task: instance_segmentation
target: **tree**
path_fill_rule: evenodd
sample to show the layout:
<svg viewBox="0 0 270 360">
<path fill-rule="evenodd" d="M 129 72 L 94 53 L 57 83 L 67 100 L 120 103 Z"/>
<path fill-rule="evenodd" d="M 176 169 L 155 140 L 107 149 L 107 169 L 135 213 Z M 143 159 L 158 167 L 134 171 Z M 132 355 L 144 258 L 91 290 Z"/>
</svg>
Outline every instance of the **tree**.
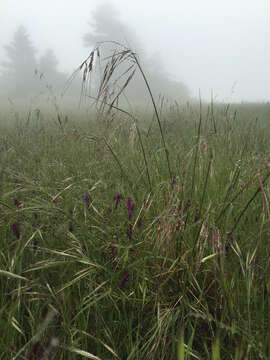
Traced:
<svg viewBox="0 0 270 360">
<path fill-rule="evenodd" d="M 141 44 L 132 30 L 125 24 L 118 19 L 118 14 L 114 6 L 110 3 L 104 3 L 97 8 L 92 14 L 94 22 L 88 24 L 93 28 L 93 32 L 89 32 L 83 36 L 84 45 L 87 47 L 92 47 L 99 42 L 114 41 L 118 42 L 124 45 L 129 46 L 136 51 L 141 53 L 143 48 Z M 106 51 L 112 50 L 112 44 L 108 44 Z"/>
<path fill-rule="evenodd" d="M 174 100 L 178 99 L 185 100 L 189 99 L 189 91 L 183 83 L 171 80 L 164 70 L 160 63 L 159 59 L 155 58 L 150 58 L 146 56 L 142 45 L 131 28 L 120 20 L 119 20 L 117 12 L 112 4 L 103 4 L 93 12 L 93 18 L 94 22 L 89 24 L 92 28 L 92 31 L 84 35 L 83 40 L 85 46 L 92 48 L 101 42 L 102 58 L 105 59 L 112 55 L 114 51 L 121 50 L 116 44 L 112 43 L 112 41 L 122 44 L 134 50 L 139 56 L 139 60 L 150 84 L 151 90 L 155 97 L 161 95 Z M 130 83 L 125 92 L 130 100 L 136 103 L 143 104 L 149 100 L 145 84 L 140 73 L 137 71 Z M 125 70 L 116 69 L 112 80 L 117 79 Z"/>
<path fill-rule="evenodd" d="M 23 26 L 19 26 L 10 45 L 3 46 L 6 51 L 8 60 L 1 63 L 2 68 L 1 81 L 2 90 L 12 96 L 24 97 L 35 92 L 37 83 L 35 72 L 37 66 L 36 51 L 30 40 L 25 28 Z"/>
<path fill-rule="evenodd" d="M 39 61 L 38 68 L 40 74 L 40 78 L 44 77 L 45 81 L 46 81 L 46 85 L 51 86 L 53 90 L 60 91 L 63 89 L 65 82 L 67 79 L 66 74 L 62 73 L 58 71 L 58 61 L 54 52 L 52 49 L 48 49 L 40 59 Z"/>
</svg>

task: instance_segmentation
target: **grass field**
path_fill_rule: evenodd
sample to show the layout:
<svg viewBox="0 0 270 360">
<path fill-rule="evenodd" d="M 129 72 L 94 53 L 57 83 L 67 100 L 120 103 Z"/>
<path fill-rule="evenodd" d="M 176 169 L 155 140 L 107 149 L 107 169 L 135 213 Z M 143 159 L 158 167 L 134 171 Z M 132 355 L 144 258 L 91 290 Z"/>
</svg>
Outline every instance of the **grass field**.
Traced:
<svg viewBox="0 0 270 360">
<path fill-rule="evenodd" d="M 0 177 L 0 237 L 0 359 L 119 359 L 123 360 L 186 359 L 270 359 L 270 215 L 269 211 L 270 171 L 269 155 L 270 145 L 270 104 L 242 104 L 236 105 L 216 104 L 174 104 L 163 108 L 159 124 L 155 116 L 138 112 L 135 118 L 113 108 L 110 114 L 50 114 L 37 110 L 27 113 L 13 111 L 0 114 Z"/>
</svg>

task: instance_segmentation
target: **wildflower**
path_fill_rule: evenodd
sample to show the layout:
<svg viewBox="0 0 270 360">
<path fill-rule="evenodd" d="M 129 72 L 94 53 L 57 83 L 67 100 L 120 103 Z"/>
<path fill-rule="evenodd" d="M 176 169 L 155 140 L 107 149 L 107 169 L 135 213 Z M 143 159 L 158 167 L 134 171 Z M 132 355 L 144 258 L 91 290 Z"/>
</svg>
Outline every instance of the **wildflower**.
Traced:
<svg viewBox="0 0 270 360">
<path fill-rule="evenodd" d="M 116 210 L 117 209 L 121 199 L 123 199 L 123 196 L 120 194 L 116 194 L 113 199 L 114 199 L 115 203 L 115 205 L 114 209 Z"/>
<path fill-rule="evenodd" d="M 133 231 L 133 225 L 132 224 L 128 224 L 126 231 L 126 233 L 129 239 L 131 240 Z"/>
<path fill-rule="evenodd" d="M 15 221 L 12 225 L 12 230 L 14 235 L 18 240 L 20 237 L 20 233 L 19 226 L 20 226 L 18 221 Z"/>
<path fill-rule="evenodd" d="M 90 197 L 88 192 L 87 191 L 84 195 L 83 200 L 88 207 L 90 203 Z"/>
<path fill-rule="evenodd" d="M 72 217 L 73 213 L 73 207 L 71 205 L 69 209 L 69 213 Z"/>
<path fill-rule="evenodd" d="M 128 216 L 129 220 L 130 220 L 134 213 L 135 204 L 133 203 L 131 198 L 129 196 L 127 202 Z"/>
<path fill-rule="evenodd" d="M 130 278 L 130 275 L 128 271 L 127 270 L 124 272 L 124 276 L 120 284 L 120 287 L 121 289 L 125 287 L 128 282 Z"/>
</svg>

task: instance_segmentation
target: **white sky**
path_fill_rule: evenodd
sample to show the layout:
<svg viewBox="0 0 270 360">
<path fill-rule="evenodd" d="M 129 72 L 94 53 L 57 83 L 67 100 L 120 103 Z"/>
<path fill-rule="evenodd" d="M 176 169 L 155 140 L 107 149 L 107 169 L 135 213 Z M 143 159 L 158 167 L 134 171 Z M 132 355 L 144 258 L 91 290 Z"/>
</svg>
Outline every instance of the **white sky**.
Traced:
<svg viewBox="0 0 270 360">
<path fill-rule="evenodd" d="M 200 89 L 203 98 L 209 100 L 212 89 L 216 100 L 221 101 L 270 101 L 270 0 L 117 0 L 110 0 L 119 12 L 121 20 L 129 24 L 145 47 L 146 54 L 156 54 L 161 58 L 165 70 L 176 80 L 181 80 L 191 89 L 192 95 L 197 97 Z M 88 56 L 89 50 L 83 46 L 82 36 L 90 30 L 88 23 L 91 19 L 91 11 L 104 2 L 103 0 L 0 0 L 0 63 L 6 55 L 2 45 L 10 43 L 16 29 L 21 24 L 25 26 L 34 45 L 40 50 L 40 54 L 48 48 L 53 48 L 58 58 L 61 69 L 70 73 Z"/>
</svg>

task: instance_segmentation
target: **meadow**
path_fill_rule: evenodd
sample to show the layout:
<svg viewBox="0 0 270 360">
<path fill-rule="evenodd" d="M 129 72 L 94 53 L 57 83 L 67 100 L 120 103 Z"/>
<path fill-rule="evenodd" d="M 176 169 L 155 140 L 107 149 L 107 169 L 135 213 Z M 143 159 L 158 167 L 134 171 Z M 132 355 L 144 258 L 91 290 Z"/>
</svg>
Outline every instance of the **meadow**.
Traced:
<svg viewBox="0 0 270 360">
<path fill-rule="evenodd" d="M 131 114 L 112 108 L 107 112 L 71 112 L 51 113 L 38 109 L 25 112 L 14 109 L 0 114 L 0 195 L 0 359 L 102 359 L 140 360 L 229 359 L 270 359 L 270 281 L 269 277 L 270 245 L 269 199 L 270 183 L 270 104 L 167 104 L 157 108 L 158 114 L 138 112 Z"/>
</svg>

